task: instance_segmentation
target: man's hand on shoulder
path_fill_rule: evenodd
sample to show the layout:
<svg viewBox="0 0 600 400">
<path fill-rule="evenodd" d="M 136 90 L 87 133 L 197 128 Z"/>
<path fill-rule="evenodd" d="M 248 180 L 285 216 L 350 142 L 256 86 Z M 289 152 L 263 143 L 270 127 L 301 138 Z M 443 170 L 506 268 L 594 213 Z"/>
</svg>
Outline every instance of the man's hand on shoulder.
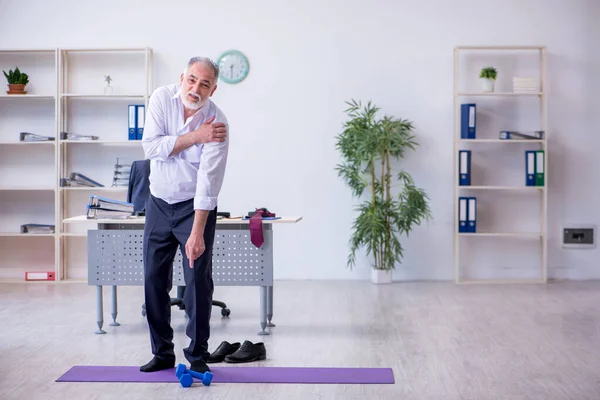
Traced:
<svg viewBox="0 0 600 400">
<path fill-rule="evenodd" d="M 227 135 L 227 127 L 224 123 L 220 122 L 213 123 L 215 116 L 211 116 L 196 130 L 189 133 L 193 136 L 194 143 L 225 142 Z"/>
<path fill-rule="evenodd" d="M 198 129 L 177 137 L 175 144 L 169 156 L 172 156 L 182 151 L 195 144 L 200 144 L 214 142 L 225 142 L 227 135 L 227 125 L 222 122 L 213 123 L 215 116 L 212 116 L 205 121 Z"/>
</svg>

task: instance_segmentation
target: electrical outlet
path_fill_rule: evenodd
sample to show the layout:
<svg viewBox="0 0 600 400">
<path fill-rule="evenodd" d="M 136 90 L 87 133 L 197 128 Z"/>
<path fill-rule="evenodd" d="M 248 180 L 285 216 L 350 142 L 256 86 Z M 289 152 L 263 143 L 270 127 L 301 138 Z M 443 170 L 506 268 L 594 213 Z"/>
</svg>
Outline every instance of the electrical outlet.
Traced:
<svg viewBox="0 0 600 400">
<path fill-rule="evenodd" d="M 582 249 L 595 248 L 596 244 L 595 236 L 596 227 L 592 225 L 570 224 L 569 227 L 563 228 L 562 235 L 562 247 L 567 248 L 578 248 Z"/>
</svg>

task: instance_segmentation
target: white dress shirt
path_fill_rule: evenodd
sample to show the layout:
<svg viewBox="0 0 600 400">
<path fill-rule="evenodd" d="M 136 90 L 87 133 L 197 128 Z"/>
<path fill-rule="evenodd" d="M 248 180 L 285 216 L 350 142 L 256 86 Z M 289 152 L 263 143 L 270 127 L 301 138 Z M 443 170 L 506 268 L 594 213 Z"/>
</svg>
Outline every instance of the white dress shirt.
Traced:
<svg viewBox="0 0 600 400">
<path fill-rule="evenodd" d="M 194 198 L 194 209 L 213 210 L 217 205 L 217 201 L 224 177 L 228 152 L 229 132 L 227 120 L 223 113 L 210 99 L 193 115 L 184 121 L 184 108 L 179 95 L 179 84 L 174 84 L 157 88 L 150 97 L 146 114 L 142 145 L 146 158 L 151 160 L 150 177 L 150 192 L 154 196 L 172 204 Z M 227 136 L 225 142 L 213 142 L 194 145 L 170 157 L 178 136 L 198 129 L 203 122 L 214 114 L 215 118 L 213 123 L 222 122 L 227 125 Z"/>
</svg>

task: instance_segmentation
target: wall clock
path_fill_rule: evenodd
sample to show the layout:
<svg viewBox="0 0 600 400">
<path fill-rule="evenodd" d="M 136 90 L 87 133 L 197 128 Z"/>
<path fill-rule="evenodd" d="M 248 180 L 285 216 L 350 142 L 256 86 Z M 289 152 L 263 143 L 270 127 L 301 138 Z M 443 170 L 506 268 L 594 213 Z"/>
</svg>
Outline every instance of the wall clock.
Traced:
<svg viewBox="0 0 600 400">
<path fill-rule="evenodd" d="M 246 56 L 237 50 L 230 50 L 223 53 L 218 59 L 217 64 L 220 70 L 220 79 L 228 83 L 233 84 L 239 83 L 247 77 L 249 70 L 249 63 Z"/>
</svg>

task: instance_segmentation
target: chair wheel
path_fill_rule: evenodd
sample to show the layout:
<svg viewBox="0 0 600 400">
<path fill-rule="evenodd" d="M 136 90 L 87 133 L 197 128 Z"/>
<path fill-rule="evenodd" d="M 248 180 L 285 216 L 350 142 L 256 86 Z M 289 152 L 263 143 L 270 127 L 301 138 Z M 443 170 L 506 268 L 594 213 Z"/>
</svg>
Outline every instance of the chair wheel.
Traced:
<svg viewBox="0 0 600 400">
<path fill-rule="evenodd" d="M 223 317 L 226 317 L 230 315 L 230 310 L 227 308 L 223 308 L 222 310 L 221 308 L 221 313 Z"/>
</svg>

